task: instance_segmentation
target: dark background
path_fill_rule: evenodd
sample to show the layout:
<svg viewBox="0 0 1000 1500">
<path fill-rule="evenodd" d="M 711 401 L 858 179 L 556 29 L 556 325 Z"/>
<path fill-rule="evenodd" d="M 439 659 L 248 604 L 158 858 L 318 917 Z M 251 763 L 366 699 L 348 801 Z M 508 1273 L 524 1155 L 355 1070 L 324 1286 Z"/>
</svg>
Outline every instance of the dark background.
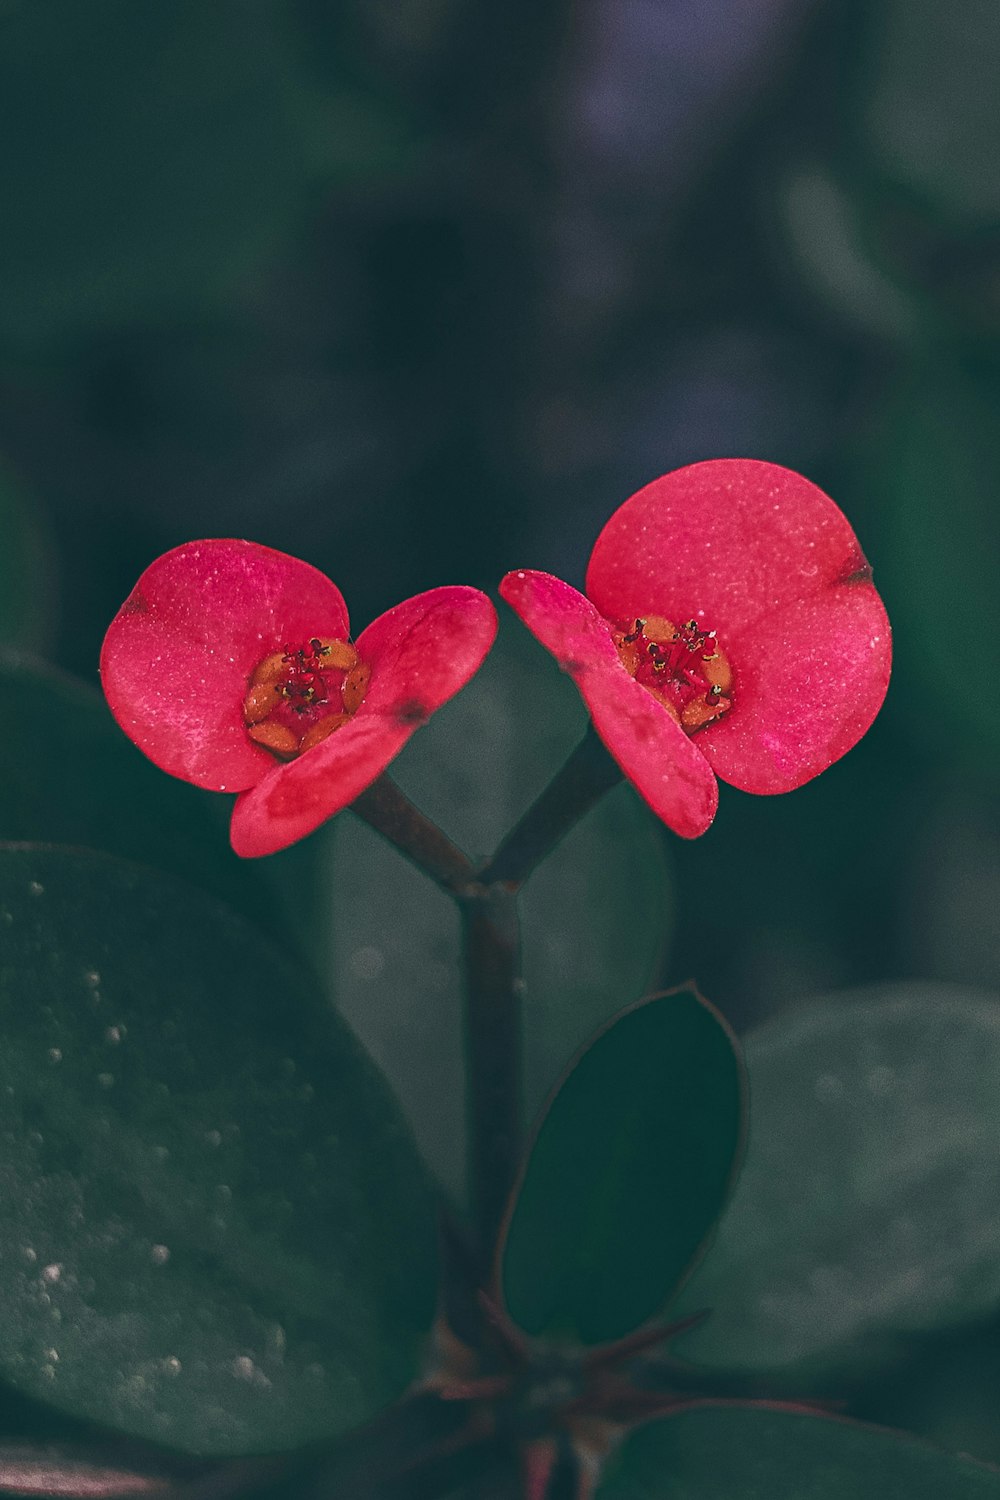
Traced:
<svg viewBox="0 0 1000 1500">
<path fill-rule="evenodd" d="M 1000 8 L 987 0 L 519 0 L 500 5 L 463 0 L 3 0 L 0 6 L 0 512 L 9 540 L 0 561 L 7 638 L 94 682 L 102 632 L 141 570 L 164 549 L 203 534 L 248 536 L 309 559 L 343 586 L 357 626 L 408 594 L 449 581 L 492 587 L 511 566 L 545 567 L 579 585 L 592 542 L 608 514 L 640 484 L 687 461 L 729 455 L 757 456 L 799 469 L 831 493 L 854 523 L 895 626 L 897 666 L 885 711 L 858 750 L 793 798 L 755 799 L 725 789 L 716 827 L 696 845 L 670 841 L 678 903 L 668 978 L 691 977 L 741 1025 L 809 994 L 887 979 L 937 979 L 998 987 L 1000 843 L 996 480 L 1000 471 Z"/>
</svg>

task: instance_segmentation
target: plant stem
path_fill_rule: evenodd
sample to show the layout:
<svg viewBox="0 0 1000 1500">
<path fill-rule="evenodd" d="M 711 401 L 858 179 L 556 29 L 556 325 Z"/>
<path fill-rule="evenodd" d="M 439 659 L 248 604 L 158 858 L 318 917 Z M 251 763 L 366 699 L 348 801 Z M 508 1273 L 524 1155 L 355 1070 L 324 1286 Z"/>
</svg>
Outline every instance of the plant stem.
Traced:
<svg viewBox="0 0 1000 1500">
<path fill-rule="evenodd" d="M 466 980 L 465 1007 L 470 1191 L 483 1279 L 489 1275 L 495 1243 L 521 1159 L 521 1125 L 520 927 L 515 892 L 499 885 L 482 886 L 462 903 L 463 953 Z"/>
<path fill-rule="evenodd" d="M 460 1404 L 443 1401 L 435 1394 L 425 1391 L 406 1396 L 364 1427 L 342 1438 L 313 1472 L 292 1492 L 302 1500 L 384 1500 L 390 1495 L 397 1500 L 446 1494 L 467 1475 L 496 1463 L 496 1442 L 487 1434 L 470 1430 L 467 1413 Z"/>
<path fill-rule="evenodd" d="M 476 878 L 472 863 L 464 853 L 450 841 L 440 828 L 411 802 L 387 774 L 383 774 L 351 804 L 353 811 L 394 846 L 432 880 L 451 895 L 460 897 Z"/>
<path fill-rule="evenodd" d="M 576 823 L 602 796 L 622 779 L 622 773 L 601 742 L 590 725 L 561 769 L 507 836 L 478 878 L 485 884 L 501 884 L 512 890 L 518 889 L 534 869 L 554 848 Z"/>
<path fill-rule="evenodd" d="M 499 1230 L 521 1165 L 521 1013 L 520 928 L 516 894 L 528 876 L 581 817 L 621 778 L 621 772 L 590 728 L 568 760 L 479 872 L 464 853 L 383 774 L 352 804 L 353 810 L 458 903 L 462 924 L 470 1197 L 474 1218 L 478 1277 L 487 1286 Z"/>
</svg>

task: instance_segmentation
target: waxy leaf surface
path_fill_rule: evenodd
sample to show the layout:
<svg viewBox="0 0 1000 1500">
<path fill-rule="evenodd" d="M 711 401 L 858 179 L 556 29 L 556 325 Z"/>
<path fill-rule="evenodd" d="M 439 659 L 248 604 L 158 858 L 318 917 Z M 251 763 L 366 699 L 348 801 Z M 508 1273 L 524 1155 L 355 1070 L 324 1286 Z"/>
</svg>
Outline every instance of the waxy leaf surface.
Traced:
<svg viewBox="0 0 1000 1500">
<path fill-rule="evenodd" d="M 568 1337 L 589 1344 L 617 1339 L 660 1311 L 705 1244 L 726 1201 L 743 1139 L 744 1105 L 741 1064 L 731 1035 L 716 1013 L 694 991 L 678 991 L 637 1005 L 610 1024 L 575 1062 L 542 1119 L 514 1200 L 499 1267 L 501 1292 L 509 1314 L 529 1334 Z"/>
<path fill-rule="evenodd" d="M 74 1500 L 90 1497 L 101 1500 L 135 1500 L 141 1496 L 169 1495 L 175 1482 L 191 1477 L 184 1470 L 191 1462 L 180 1465 L 176 1475 L 164 1461 L 162 1454 L 145 1454 L 141 1460 L 131 1450 L 117 1451 L 110 1442 L 102 1449 L 81 1444 L 74 1446 L 49 1442 L 38 1446 L 0 1441 L 0 1494 L 47 1497 L 59 1496 Z"/>
<path fill-rule="evenodd" d="M 27 656 L 0 651 L 0 693 L 18 709 L 7 717 L 0 743 L 0 840 L 75 844 L 130 858 L 191 880 L 234 905 L 255 922 L 283 935 L 287 926 L 282 893 L 286 875 L 295 874 L 311 858 L 307 850 L 295 850 L 262 867 L 239 860 L 227 845 L 225 808 L 219 800 L 161 774 L 119 732 L 100 694 L 83 682 Z"/>
<path fill-rule="evenodd" d="M 886 1430 L 806 1413 L 758 1406 L 720 1405 L 691 1409 L 640 1428 L 616 1451 L 596 1492 L 596 1500 L 876 1500 L 993 1500 L 1000 1495 L 1000 1474 L 965 1457 L 956 1457 Z"/>
<path fill-rule="evenodd" d="M 830 1373 L 892 1356 L 903 1337 L 961 1325 L 995 1312 L 1000 1303 L 1000 1010 L 997 996 L 956 987 L 917 984 L 876 988 L 816 1000 L 770 1022 L 744 1041 L 752 1098 L 751 1135 L 739 1185 L 709 1256 L 683 1295 L 681 1310 L 712 1306 L 712 1318 L 678 1343 L 678 1354 L 718 1366 L 765 1371 L 796 1370 L 799 1386 L 815 1370 L 818 1389 L 828 1390 Z"/>
<path fill-rule="evenodd" d="M 332 834 L 331 966 L 337 1003 L 383 1068 L 405 1106 L 426 1157 L 456 1195 L 463 1191 L 463 1081 L 458 919 L 451 902 L 372 831 L 354 819 L 341 818 Z M 654 987 L 671 919 L 670 885 L 658 828 L 628 788 L 620 787 L 595 806 L 530 878 L 519 898 L 523 927 L 525 1104 L 530 1116 L 538 1110 L 577 1047 L 616 1010 Z M 572 686 L 517 621 L 504 610 L 497 642 L 477 676 L 420 731 L 393 766 L 392 775 L 404 791 L 474 858 L 491 852 L 563 763 L 585 730 L 587 717 Z"/>
<path fill-rule="evenodd" d="M 100 855 L 23 846 L 0 849 L 0 1095 L 4 1101 L 0 1164 L 4 1209 L 0 1240 L 0 1291 L 5 1309 L 0 1374 L 19 1389 L 66 1411 L 184 1451 L 210 1456 L 282 1450 L 351 1431 L 396 1397 L 416 1375 L 436 1290 L 433 1210 L 415 1150 L 384 1081 L 340 1019 L 317 1001 L 313 985 L 230 911 L 166 878 Z"/>
</svg>

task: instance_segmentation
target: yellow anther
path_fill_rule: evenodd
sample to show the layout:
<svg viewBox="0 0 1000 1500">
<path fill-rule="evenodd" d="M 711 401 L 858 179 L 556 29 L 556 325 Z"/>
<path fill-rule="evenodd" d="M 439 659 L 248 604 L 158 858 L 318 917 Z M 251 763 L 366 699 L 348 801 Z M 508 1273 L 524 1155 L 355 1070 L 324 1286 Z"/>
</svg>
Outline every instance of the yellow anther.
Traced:
<svg viewBox="0 0 1000 1500">
<path fill-rule="evenodd" d="M 703 629 L 693 617 L 678 627 L 664 616 L 649 615 L 635 618 L 633 630 L 622 627 L 611 632 L 620 661 L 629 675 L 657 700 L 686 733 L 692 734 L 729 712 L 732 706 L 732 673 L 727 657 L 719 645 L 716 631 Z"/>
</svg>

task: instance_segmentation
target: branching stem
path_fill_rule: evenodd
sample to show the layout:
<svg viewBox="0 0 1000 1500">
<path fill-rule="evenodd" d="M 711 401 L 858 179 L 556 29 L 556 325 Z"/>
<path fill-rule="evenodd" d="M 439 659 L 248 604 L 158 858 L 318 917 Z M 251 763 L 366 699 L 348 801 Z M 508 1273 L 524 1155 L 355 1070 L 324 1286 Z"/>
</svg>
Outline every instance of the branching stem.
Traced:
<svg viewBox="0 0 1000 1500">
<path fill-rule="evenodd" d="M 503 841 L 479 877 L 486 884 L 501 884 L 516 890 L 580 819 L 602 796 L 622 779 L 622 773 L 589 725 L 583 737 L 560 770 Z"/>
<path fill-rule="evenodd" d="M 521 1013 L 520 926 L 516 895 L 528 876 L 600 797 L 620 780 L 621 773 L 590 728 L 567 762 L 478 872 L 466 855 L 383 774 L 353 805 L 354 811 L 457 902 L 461 917 L 464 978 L 470 1200 L 474 1215 L 480 1276 L 486 1284 L 508 1199 L 521 1166 Z"/>
<path fill-rule="evenodd" d="M 483 1283 L 489 1273 L 495 1242 L 521 1159 L 521 1019 L 520 926 L 515 893 L 495 885 L 478 887 L 480 891 L 462 904 L 470 1193 L 476 1227 Z"/>
<path fill-rule="evenodd" d="M 354 812 L 395 847 L 427 876 L 451 895 L 459 898 L 476 877 L 472 862 L 443 832 L 436 824 L 411 802 L 387 774 L 383 774 L 351 805 Z"/>
</svg>

